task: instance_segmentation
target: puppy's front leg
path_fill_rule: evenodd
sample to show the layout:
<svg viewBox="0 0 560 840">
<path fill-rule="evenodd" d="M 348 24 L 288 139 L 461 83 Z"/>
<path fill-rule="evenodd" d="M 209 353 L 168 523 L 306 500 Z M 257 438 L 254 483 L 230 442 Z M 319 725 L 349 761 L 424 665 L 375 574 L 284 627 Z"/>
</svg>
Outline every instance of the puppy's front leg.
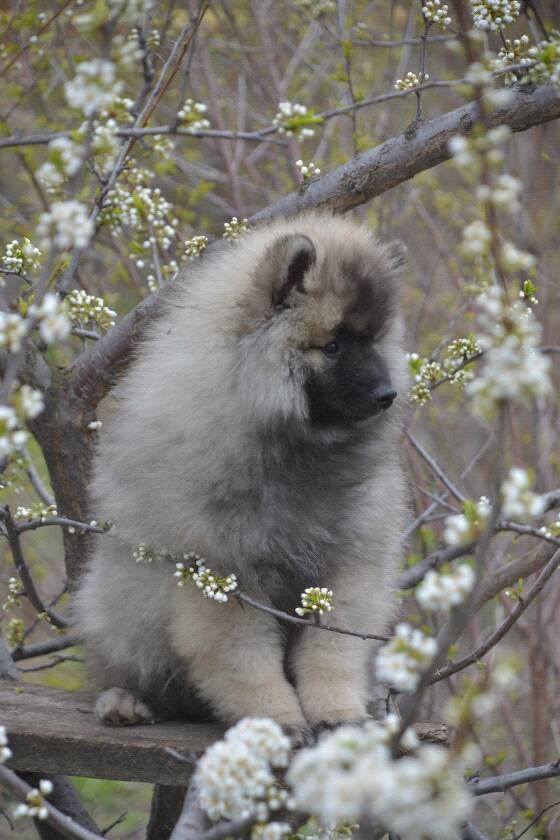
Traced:
<svg viewBox="0 0 560 840">
<path fill-rule="evenodd" d="M 232 723 L 245 716 L 260 716 L 269 717 L 290 728 L 303 729 L 306 723 L 296 692 L 286 678 L 283 667 L 284 652 L 282 632 L 275 618 L 250 607 L 242 607 L 232 596 L 227 603 L 219 603 L 205 598 L 194 586 L 176 590 L 173 597 L 171 629 L 172 647 L 185 663 L 188 680 L 210 704 L 220 719 L 226 723 Z"/>
<path fill-rule="evenodd" d="M 307 721 L 313 726 L 357 722 L 367 717 L 367 704 L 371 697 L 371 662 L 377 643 L 359 638 L 311 628 L 305 628 L 294 650 L 291 663 L 296 679 L 297 692 Z M 394 607 L 394 598 L 391 587 L 389 570 L 384 571 L 361 561 L 354 564 L 348 562 L 328 582 L 334 593 L 334 611 L 329 616 L 329 622 L 346 629 L 383 634 Z"/>
</svg>

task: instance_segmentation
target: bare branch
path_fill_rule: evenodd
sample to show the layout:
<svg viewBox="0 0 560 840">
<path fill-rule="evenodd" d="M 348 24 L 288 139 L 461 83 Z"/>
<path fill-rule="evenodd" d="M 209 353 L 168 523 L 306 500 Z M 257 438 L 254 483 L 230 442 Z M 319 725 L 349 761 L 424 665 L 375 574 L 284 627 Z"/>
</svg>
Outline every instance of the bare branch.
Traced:
<svg viewBox="0 0 560 840">
<path fill-rule="evenodd" d="M 497 792 L 503 792 L 514 786 L 525 784 L 542 779 L 560 776 L 560 760 L 550 764 L 528 768 L 518 771 L 498 776 L 485 780 L 478 781 L 470 785 L 471 791 L 475 796 L 479 796 Z"/>
<path fill-rule="evenodd" d="M 38 657 L 75 646 L 80 643 L 80 639 L 76 636 L 67 635 L 50 640 L 29 645 L 25 647 L 19 647 L 14 649 L 11 654 L 13 661 L 16 662 Z"/>
<path fill-rule="evenodd" d="M 560 564 L 560 549 L 554 554 L 524 598 L 520 597 L 514 609 L 486 641 L 470 654 L 436 672 L 430 681 L 433 684 L 454 674 L 477 662 L 503 638 L 543 589 Z"/>
</svg>

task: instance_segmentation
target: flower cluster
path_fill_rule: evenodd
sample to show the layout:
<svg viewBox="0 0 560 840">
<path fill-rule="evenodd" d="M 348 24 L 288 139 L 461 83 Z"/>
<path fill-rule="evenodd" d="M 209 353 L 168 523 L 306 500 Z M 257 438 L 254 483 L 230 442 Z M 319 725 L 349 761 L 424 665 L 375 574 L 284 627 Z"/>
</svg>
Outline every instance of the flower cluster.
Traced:
<svg viewBox="0 0 560 840">
<path fill-rule="evenodd" d="M 289 136 L 295 135 L 300 139 L 313 136 L 315 132 L 311 126 L 319 124 L 322 120 L 311 111 L 304 105 L 287 101 L 283 101 L 278 104 L 278 110 L 273 120 L 273 125 L 277 127 L 279 133 L 285 134 Z"/>
<path fill-rule="evenodd" d="M 241 819 L 254 815 L 258 822 L 265 823 L 268 819 L 270 812 L 278 810 L 286 803 L 287 793 L 277 785 L 274 773 L 275 768 L 285 768 L 288 764 L 290 742 L 278 724 L 271 720 L 258 718 L 246 718 L 227 731 L 224 738 L 210 746 L 200 760 L 196 772 L 196 781 L 199 787 L 201 805 L 212 820 L 225 819 L 232 820 Z"/>
<path fill-rule="evenodd" d="M 332 602 L 333 592 L 326 588 L 310 587 L 305 589 L 301 596 L 301 600 L 302 606 L 295 609 L 296 614 L 303 616 L 308 614 L 323 615 L 325 611 L 330 612 L 333 608 Z"/>
<path fill-rule="evenodd" d="M 0 726 L 0 764 L 4 763 L 9 760 L 12 756 L 12 752 L 8 745 L 8 742 L 6 730 L 4 726 Z"/>
<path fill-rule="evenodd" d="M 50 518 L 58 516 L 58 511 L 55 504 L 47 505 L 41 502 L 32 503 L 30 507 L 18 506 L 14 515 L 14 519 L 21 522 L 39 522 L 43 523 Z"/>
<path fill-rule="evenodd" d="M 223 238 L 229 241 L 234 241 L 247 231 L 249 226 L 247 219 L 238 220 L 237 216 L 232 218 L 230 221 L 224 223 L 224 229 Z"/>
<path fill-rule="evenodd" d="M 321 169 L 315 165 L 312 161 L 306 164 L 300 159 L 296 161 L 296 167 L 298 168 L 301 175 L 304 183 L 307 183 L 319 177 L 321 172 Z"/>
<path fill-rule="evenodd" d="M 206 104 L 195 101 L 189 97 L 185 102 L 182 108 L 177 115 L 179 125 L 189 132 L 193 132 L 205 129 L 210 128 L 210 123 L 208 119 L 202 116 L 207 112 L 207 108 Z"/>
<path fill-rule="evenodd" d="M 12 353 L 17 353 L 21 350 L 24 339 L 28 333 L 29 329 L 29 322 L 17 313 L 7 313 L 0 310 L 0 348 L 5 349 Z"/>
<path fill-rule="evenodd" d="M 48 143 L 49 159 L 38 168 L 36 175 L 49 192 L 61 186 L 67 177 L 71 177 L 81 168 L 83 161 L 83 147 L 70 138 L 64 136 L 55 138 Z"/>
<path fill-rule="evenodd" d="M 237 590 L 237 578 L 235 574 L 230 574 L 224 577 L 217 576 L 211 569 L 207 567 L 204 560 L 198 555 L 192 552 L 183 556 L 184 562 L 177 562 L 175 575 L 178 587 L 184 587 L 188 580 L 192 580 L 201 591 L 203 596 L 221 602 L 228 602 L 228 593 Z"/>
<path fill-rule="evenodd" d="M 462 171 L 466 170 L 475 177 L 480 177 L 485 173 L 489 172 L 491 177 L 491 186 L 494 186 L 494 180 L 505 159 L 503 150 L 499 147 L 511 136 L 511 130 L 508 126 L 502 125 L 482 133 L 478 133 L 468 138 L 461 135 L 456 135 L 449 140 L 448 147 L 455 163 Z"/>
<path fill-rule="evenodd" d="M 473 568 L 468 563 L 461 563 L 445 571 L 439 572 L 430 569 L 421 583 L 416 590 L 416 597 L 419 603 L 424 609 L 436 611 L 445 611 L 462 603 L 473 588 L 475 580 L 475 574 Z"/>
<path fill-rule="evenodd" d="M 490 414 L 499 402 L 506 400 L 522 401 L 531 396 L 541 396 L 549 393 L 551 386 L 549 376 L 550 360 L 540 352 L 541 327 L 531 311 L 521 302 L 508 303 L 502 290 L 493 285 L 477 298 L 480 308 L 479 323 L 482 330 L 478 340 L 484 352 L 483 365 L 479 375 L 467 386 L 467 393 L 473 398 L 475 410 L 482 415 Z"/>
<path fill-rule="evenodd" d="M 22 449 L 28 438 L 27 432 L 18 427 L 18 419 L 16 413 L 11 406 L 0 405 L 0 458 L 11 456 L 17 451 Z"/>
<path fill-rule="evenodd" d="M 64 307 L 56 294 L 49 293 L 45 295 L 40 304 L 32 304 L 28 310 L 29 317 L 38 323 L 39 332 L 44 341 L 48 344 L 63 340 L 70 334 L 71 328 L 71 324 L 64 311 Z"/>
<path fill-rule="evenodd" d="M 24 587 L 18 579 L 14 577 L 10 577 L 8 581 L 8 596 L 6 601 L 1 608 L 5 611 L 7 611 L 14 607 L 20 607 L 20 599 L 24 591 Z M 2 746 L 1 739 L 1 727 L 0 730 L 0 746 Z M 1 762 L 1 749 L 0 751 L 0 764 Z"/>
<path fill-rule="evenodd" d="M 138 563 L 144 562 L 149 564 L 155 560 L 163 559 L 167 556 L 165 552 L 153 548 L 144 543 L 140 543 L 134 547 L 132 551 L 132 558 Z"/>
<path fill-rule="evenodd" d="M 25 638 L 25 625 L 24 621 L 18 618 L 12 618 L 8 623 L 5 633 L 5 637 L 9 645 L 16 647 L 22 644 Z"/>
<path fill-rule="evenodd" d="M 429 75 L 426 73 L 417 74 L 411 71 L 408 71 L 404 79 L 397 79 L 394 85 L 395 89 L 404 91 L 416 88 L 428 79 L 429 79 Z"/>
<path fill-rule="evenodd" d="M 70 319 L 74 324 L 86 329 L 92 329 L 96 327 L 106 330 L 115 325 L 116 312 L 106 306 L 103 299 L 89 294 L 82 290 L 72 290 L 66 298 L 64 302 L 66 310 Z"/>
<path fill-rule="evenodd" d="M 534 62 L 528 54 L 530 40 L 528 36 L 524 34 L 520 38 L 511 40 L 505 38 L 504 45 L 499 51 L 497 57 L 491 60 L 490 65 L 494 70 L 501 70 L 506 69 L 512 65 L 530 65 Z M 506 78 L 507 82 L 511 81 L 510 74 Z"/>
<path fill-rule="evenodd" d="M 12 397 L 12 402 L 20 414 L 25 419 L 33 419 L 43 412 L 45 405 L 43 393 L 39 390 L 33 388 L 27 384 L 23 384 L 15 391 Z"/>
<path fill-rule="evenodd" d="M 24 237 L 22 243 L 15 239 L 7 244 L 1 259 L 1 267 L 9 271 L 19 274 L 24 274 L 36 272 L 40 266 L 40 258 L 42 253 L 38 248 L 34 247 L 28 238 Z"/>
<path fill-rule="evenodd" d="M 185 248 L 183 258 L 185 260 L 192 260 L 200 256 L 206 248 L 209 240 L 205 235 L 196 235 L 185 241 Z"/>
<path fill-rule="evenodd" d="M 83 248 L 87 246 L 94 232 L 94 224 L 88 216 L 86 205 L 74 200 L 53 203 L 49 211 L 41 214 L 37 231 L 38 235 L 41 239 L 41 245 L 46 248 L 53 244 L 59 249 L 74 248 Z"/>
<path fill-rule="evenodd" d="M 560 87 L 560 32 L 554 30 L 550 36 L 549 40 L 543 41 L 535 47 L 531 47 L 528 52 L 528 57 L 535 63 L 530 69 L 524 81 L 534 84 L 545 83 L 550 83 L 557 87 Z"/>
<path fill-rule="evenodd" d="M 517 0 L 471 0 L 471 4 L 474 24 L 476 28 L 483 30 L 497 31 L 502 30 L 505 26 L 514 22 L 520 14 L 521 8 L 521 3 Z"/>
<path fill-rule="evenodd" d="M 434 386 L 446 378 L 449 383 L 463 387 L 474 377 L 472 371 L 465 369 L 471 359 L 476 358 L 482 349 L 473 335 L 456 339 L 447 347 L 447 354 L 441 363 L 421 356 L 414 352 L 406 354 L 414 383 L 409 392 L 409 399 L 413 404 L 421 406 L 431 400 L 431 393 Z"/>
<path fill-rule="evenodd" d="M 143 268 L 146 260 L 153 253 L 153 249 L 157 247 L 164 251 L 168 251 L 176 234 L 176 229 L 179 223 L 178 218 L 173 215 L 173 206 L 163 196 L 160 188 L 153 188 L 146 182 L 154 176 L 145 169 L 131 168 L 109 193 L 101 215 L 102 222 L 109 225 L 113 234 L 117 234 L 127 228 L 134 235 L 130 245 L 133 252 L 131 256 L 139 268 Z M 176 271 L 175 265 L 169 270 Z"/>
<path fill-rule="evenodd" d="M 546 498 L 531 491 L 532 481 L 530 475 L 527 470 L 513 467 L 510 471 L 508 476 L 503 482 L 501 487 L 502 501 L 502 511 L 504 516 L 523 521 L 541 515 L 546 509 Z"/>
<path fill-rule="evenodd" d="M 435 23 L 439 28 L 444 29 L 451 23 L 451 19 L 449 16 L 449 11 L 448 4 L 441 3 L 440 0 L 426 0 L 422 7 L 422 13 L 425 20 L 429 23 Z"/>
<path fill-rule="evenodd" d="M 381 682 L 385 682 L 397 689 L 404 692 L 413 692 L 416 688 L 421 674 L 437 651 L 437 644 L 435 639 L 429 636 L 405 623 L 399 623 L 395 629 L 395 635 L 387 644 L 382 647 L 377 655 L 375 664 L 377 677 Z"/>
<path fill-rule="evenodd" d="M 116 80 L 115 63 L 103 59 L 96 58 L 91 60 L 82 62 L 78 65 L 75 77 L 64 85 L 66 100 L 70 106 L 83 112 L 87 118 L 95 112 L 110 105 L 113 100 L 118 96 L 122 88 L 122 82 Z"/>
<path fill-rule="evenodd" d="M 294 757 L 287 778 L 293 789 L 294 805 L 298 810 L 315 815 L 325 827 L 344 821 L 355 821 L 364 818 L 382 823 L 385 828 L 410 840 L 418 840 L 427 835 L 437 840 L 446 840 L 457 835 L 460 826 L 469 813 L 471 800 L 458 768 L 445 749 L 435 746 L 419 746 L 414 754 L 395 761 L 391 757 L 386 737 L 392 729 L 371 721 L 362 727 L 344 726 L 322 737 L 316 746 L 302 750 Z"/>
<path fill-rule="evenodd" d="M 492 509 L 489 500 L 486 496 L 481 496 L 478 502 L 468 501 L 463 504 L 463 513 L 446 517 L 443 537 L 446 543 L 451 546 L 465 546 L 477 540 L 486 528 Z"/>
<path fill-rule="evenodd" d="M 109 9 L 121 18 L 135 23 L 140 20 L 151 11 L 154 5 L 154 0 L 108 0 Z"/>
<path fill-rule="evenodd" d="M 13 815 L 14 819 L 25 817 L 35 818 L 39 820 L 45 820 L 48 816 L 48 810 L 45 803 L 44 798 L 50 795 L 53 791 L 53 783 L 49 780 L 41 779 L 39 782 L 39 789 L 35 788 L 28 792 L 26 796 L 26 803 L 19 804 L 14 810 Z"/>
</svg>

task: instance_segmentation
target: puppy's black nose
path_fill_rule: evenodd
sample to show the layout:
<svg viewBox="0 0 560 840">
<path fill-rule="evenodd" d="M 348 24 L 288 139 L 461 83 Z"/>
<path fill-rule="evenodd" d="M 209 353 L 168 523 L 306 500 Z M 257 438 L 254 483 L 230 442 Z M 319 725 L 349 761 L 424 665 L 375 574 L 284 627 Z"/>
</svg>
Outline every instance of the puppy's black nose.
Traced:
<svg viewBox="0 0 560 840">
<path fill-rule="evenodd" d="M 397 394 L 395 389 L 388 385 L 382 385 L 374 390 L 374 396 L 379 405 L 382 410 L 388 409 L 392 404 Z"/>
</svg>

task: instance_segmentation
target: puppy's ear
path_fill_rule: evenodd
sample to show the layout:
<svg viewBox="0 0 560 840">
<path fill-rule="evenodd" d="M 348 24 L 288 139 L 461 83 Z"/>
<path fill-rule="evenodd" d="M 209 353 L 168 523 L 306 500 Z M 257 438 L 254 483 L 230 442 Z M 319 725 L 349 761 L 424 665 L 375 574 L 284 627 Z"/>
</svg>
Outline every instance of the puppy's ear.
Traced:
<svg viewBox="0 0 560 840">
<path fill-rule="evenodd" d="M 312 242 L 307 236 L 300 234 L 288 234 L 277 239 L 267 251 L 265 259 L 267 273 L 272 277 L 272 302 L 275 309 L 279 310 L 289 306 L 289 300 L 294 291 L 305 293 L 305 276 L 316 261 L 316 251 Z"/>
</svg>

